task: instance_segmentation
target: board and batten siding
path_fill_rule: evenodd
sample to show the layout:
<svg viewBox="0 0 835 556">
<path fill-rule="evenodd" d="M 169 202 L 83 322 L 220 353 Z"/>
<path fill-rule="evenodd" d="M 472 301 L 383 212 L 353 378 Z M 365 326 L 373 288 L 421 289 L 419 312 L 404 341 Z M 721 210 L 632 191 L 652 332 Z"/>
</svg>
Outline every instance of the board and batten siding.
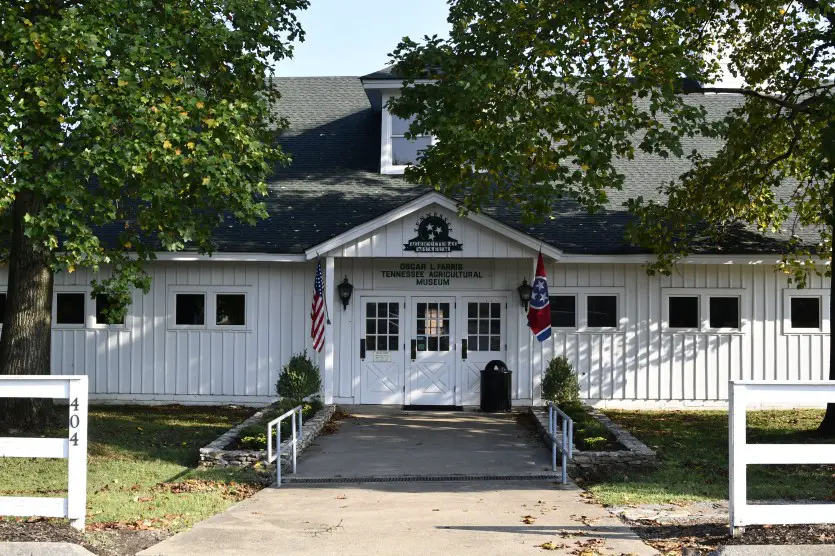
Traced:
<svg viewBox="0 0 835 556">
<path fill-rule="evenodd" d="M 314 264 L 268 263 L 157 262 L 150 265 L 152 284 L 149 293 L 135 291 L 125 327 L 53 327 L 52 352 L 53 374 L 88 374 L 91 398 L 147 401 L 265 403 L 275 398 L 275 385 L 281 368 L 293 354 L 306 350 L 310 353 L 309 318 Z M 212 293 L 214 287 L 221 291 L 247 293 L 247 329 L 223 330 L 209 326 L 203 329 L 174 328 L 171 312 L 173 290 Z M 89 291 L 90 273 L 81 272 L 56 274 L 54 291 Z M 88 315 L 93 305 L 88 300 Z M 206 312 L 207 321 L 214 317 Z"/>
<path fill-rule="evenodd" d="M 584 264 L 549 262 L 548 277 L 552 296 L 564 293 L 616 293 L 620 296 L 621 324 L 618 330 L 554 330 L 552 338 L 541 344 L 532 339 L 515 290 L 524 276 L 530 281 L 534 262 L 530 252 L 520 257 L 479 262 L 492 265 L 491 281 L 477 289 L 461 289 L 457 295 L 478 296 L 504 292 L 509 299 L 506 315 L 507 364 L 513 371 L 513 397 L 517 403 L 538 403 L 541 395 L 541 374 L 555 355 L 566 355 L 578 371 L 582 396 L 594 404 L 614 406 L 713 406 L 726 402 L 728 378 L 775 380 L 818 380 L 828 378 L 829 345 L 827 333 L 785 333 L 783 320 L 786 279 L 767 264 L 682 264 L 670 277 L 648 277 L 640 264 Z M 199 403 L 265 403 L 275 398 L 275 384 L 280 370 L 293 354 L 311 350 L 309 314 L 315 263 L 221 262 L 155 262 L 149 268 L 153 281 L 148 295 L 136 290 L 125 327 L 53 327 L 52 362 L 54 374 L 88 374 L 92 398 L 131 401 Z M 339 304 L 329 308 L 334 328 L 333 398 L 345 404 L 359 399 L 359 378 L 355 370 L 358 344 L 353 323 L 359 295 L 445 295 L 437 288 L 403 292 L 373 289 L 374 259 L 352 257 L 336 259 L 335 282 L 348 275 L 357 292 L 345 312 Z M 676 332 L 662 330 L 664 293 L 669 288 L 694 293 L 728 290 L 741 293 L 743 329 L 740 333 L 701 331 Z M 247 293 L 248 325 L 244 330 L 180 329 L 171 327 L 172 290 L 213 292 L 213 288 Z M 90 273 L 83 271 L 55 275 L 55 291 L 89 291 Z M 830 280 L 811 276 L 809 289 L 828 290 Z M 0 288 L 5 289 L 6 269 L 0 270 Z M 94 304 L 88 300 L 88 316 Z"/>
<path fill-rule="evenodd" d="M 786 334 L 783 329 L 784 307 L 784 290 L 789 289 L 785 277 L 767 264 L 682 264 L 668 277 L 649 277 L 639 264 L 575 264 L 553 263 L 548 267 L 550 292 L 552 296 L 579 288 L 589 293 L 614 291 L 623 296 L 620 330 L 608 332 L 554 331 L 552 339 L 541 344 L 530 342 L 537 364 L 533 374 L 537 382 L 551 357 L 564 354 L 574 365 L 579 377 L 582 397 L 597 405 L 614 406 L 679 406 L 720 405 L 728 399 L 728 379 L 769 380 L 828 380 L 829 334 L 818 332 Z M 698 295 L 701 291 L 721 295 L 723 290 L 738 290 L 742 297 L 741 314 L 743 331 L 735 333 L 706 331 L 684 332 L 662 330 L 664 294 L 666 288 L 675 288 L 675 294 Z M 830 280 L 812 275 L 806 290 L 829 288 Z M 829 299 L 823 295 L 822 301 L 825 306 Z"/>
</svg>

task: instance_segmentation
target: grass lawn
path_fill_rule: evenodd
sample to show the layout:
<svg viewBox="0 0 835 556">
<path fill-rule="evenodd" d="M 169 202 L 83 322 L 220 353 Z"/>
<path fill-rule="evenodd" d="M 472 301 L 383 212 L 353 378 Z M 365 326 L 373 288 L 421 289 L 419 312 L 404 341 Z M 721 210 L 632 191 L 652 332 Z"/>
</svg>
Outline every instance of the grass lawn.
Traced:
<svg viewBox="0 0 835 556">
<path fill-rule="evenodd" d="M 111 527 L 163 528 L 172 531 L 181 530 L 206 517 L 221 511 L 259 487 L 258 476 L 251 471 L 234 469 L 197 470 L 198 449 L 253 413 L 255 409 L 226 407 L 141 406 L 99 406 L 90 408 L 89 425 L 87 524 L 93 529 Z M 19 496 L 66 496 L 67 480 L 67 461 L 63 460 L 0 458 L 0 495 Z M 50 432 L 47 436 L 66 435 L 65 429 Z"/>
<path fill-rule="evenodd" d="M 656 503 L 672 503 L 724 499 L 728 498 L 728 417 L 726 411 L 624 411 L 608 410 L 604 412 L 657 452 L 659 457 L 659 468 L 654 471 L 609 478 L 584 485 L 601 502 L 608 505 L 622 505 Z M 835 466 L 791 465 L 749 466 L 748 475 L 748 495 L 750 500 L 795 499 L 835 500 Z M 835 440 L 816 437 L 814 431 L 823 416 L 823 410 L 770 410 L 748 412 L 748 441 L 760 443 L 790 443 L 835 442 Z"/>
</svg>

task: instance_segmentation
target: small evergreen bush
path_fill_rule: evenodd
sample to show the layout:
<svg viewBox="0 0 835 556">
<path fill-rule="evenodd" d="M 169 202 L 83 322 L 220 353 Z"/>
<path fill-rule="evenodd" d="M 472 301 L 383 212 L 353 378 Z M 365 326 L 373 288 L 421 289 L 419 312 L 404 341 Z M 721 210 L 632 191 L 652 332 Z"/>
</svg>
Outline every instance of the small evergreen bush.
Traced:
<svg viewBox="0 0 835 556">
<path fill-rule="evenodd" d="M 320 370 L 307 355 L 306 351 L 299 354 L 294 355 L 284 367 L 276 384 L 276 390 L 278 395 L 285 399 L 290 400 L 293 406 L 301 404 L 307 397 L 318 395 L 321 388 Z"/>
<path fill-rule="evenodd" d="M 579 389 L 579 382 L 572 366 L 564 356 L 560 356 L 551 360 L 543 378 L 542 389 L 542 396 L 544 400 L 551 401 L 563 408 L 580 406 Z"/>
</svg>

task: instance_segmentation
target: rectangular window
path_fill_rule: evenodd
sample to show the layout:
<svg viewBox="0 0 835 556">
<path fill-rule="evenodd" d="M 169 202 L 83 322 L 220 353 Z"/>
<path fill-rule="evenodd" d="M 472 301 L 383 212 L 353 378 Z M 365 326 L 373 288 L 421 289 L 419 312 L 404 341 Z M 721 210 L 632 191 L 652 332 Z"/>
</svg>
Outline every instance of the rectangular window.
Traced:
<svg viewBox="0 0 835 556">
<path fill-rule="evenodd" d="M 106 316 L 105 309 L 113 306 L 114 304 L 110 297 L 106 295 L 100 294 L 95 297 L 95 323 L 103 325 L 125 325 L 124 315 L 120 321 L 113 321 Z"/>
<path fill-rule="evenodd" d="M 558 328 L 576 328 L 576 296 L 572 295 L 555 295 L 550 297 L 551 326 Z"/>
<path fill-rule="evenodd" d="M 792 329 L 821 329 L 821 297 L 790 297 L 790 316 Z"/>
<path fill-rule="evenodd" d="M 246 326 L 246 294 L 217 294 L 215 299 L 216 301 L 216 324 L 219 326 Z"/>
<path fill-rule="evenodd" d="M 205 325 L 205 294 L 200 293 L 196 294 L 188 293 L 176 293 L 175 321 L 176 325 L 193 326 L 201 326 Z"/>
<path fill-rule="evenodd" d="M 0 325 L 4 324 L 5 313 L 7 294 L 5 293 L 0 293 Z"/>
<path fill-rule="evenodd" d="M 420 151 L 428 147 L 431 143 L 431 136 L 420 136 L 413 139 L 408 139 L 403 136 L 407 132 L 413 118 L 406 120 L 390 114 L 391 120 L 391 153 L 392 159 L 391 164 L 394 166 L 404 166 L 410 164 L 416 164 L 420 157 Z"/>
<path fill-rule="evenodd" d="M 74 293 L 65 292 L 56 294 L 56 324 L 65 325 L 84 325 L 86 313 L 85 307 L 86 293 Z"/>
<path fill-rule="evenodd" d="M 709 324 L 710 328 L 721 328 L 740 329 L 740 311 L 739 307 L 740 301 L 740 297 L 715 297 L 711 296 L 709 300 Z"/>
<path fill-rule="evenodd" d="M 399 304 L 395 302 L 366 302 L 366 350 L 371 351 L 399 351 Z"/>
<path fill-rule="evenodd" d="M 699 296 L 672 296 L 668 298 L 669 324 L 669 328 L 692 329 L 696 329 L 700 328 L 699 310 Z"/>
<path fill-rule="evenodd" d="M 473 351 L 501 351 L 501 303 L 475 302 L 468 302 L 467 317 L 467 328 L 468 350 Z"/>
<path fill-rule="evenodd" d="M 587 326 L 593 328 L 616 328 L 618 324 L 617 303 L 617 296 L 613 295 L 589 295 L 587 298 Z"/>
</svg>

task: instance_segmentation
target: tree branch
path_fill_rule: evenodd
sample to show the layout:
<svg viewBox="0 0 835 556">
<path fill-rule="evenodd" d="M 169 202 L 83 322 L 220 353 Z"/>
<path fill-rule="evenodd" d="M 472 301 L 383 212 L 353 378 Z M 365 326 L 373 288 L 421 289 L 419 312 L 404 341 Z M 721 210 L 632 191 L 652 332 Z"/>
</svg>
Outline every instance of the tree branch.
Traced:
<svg viewBox="0 0 835 556">
<path fill-rule="evenodd" d="M 751 89 L 730 87 L 690 87 L 682 91 L 686 94 L 699 93 L 726 93 L 739 94 L 755 98 L 776 104 L 787 109 L 798 112 L 810 112 L 813 106 L 822 102 L 827 98 L 826 95 L 813 96 L 805 99 L 801 103 L 787 101 L 783 98 L 768 95 Z"/>
<path fill-rule="evenodd" d="M 801 2 L 806 9 L 811 12 L 816 12 L 826 18 L 833 27 L 835 27 L 835 11 L 827 1 L 821 2 L 817 0 L 801 0 Z"/>
</svg>

